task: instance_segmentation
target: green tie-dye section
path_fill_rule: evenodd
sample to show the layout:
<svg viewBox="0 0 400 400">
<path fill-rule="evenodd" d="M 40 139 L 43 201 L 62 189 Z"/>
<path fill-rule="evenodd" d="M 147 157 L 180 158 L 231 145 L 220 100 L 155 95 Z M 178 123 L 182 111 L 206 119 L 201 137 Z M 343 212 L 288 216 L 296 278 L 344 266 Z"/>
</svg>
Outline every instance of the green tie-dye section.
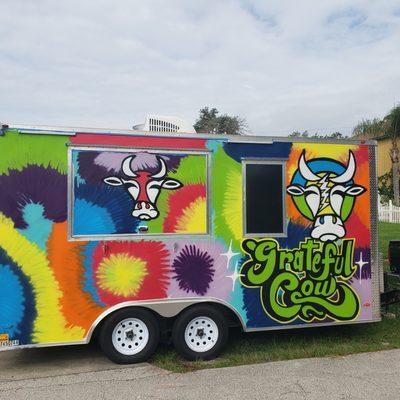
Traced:
<svg viewBox="0 0 400 400">
<path fill-rule="evenodd" d="M 8 175 L 10 170 L 22 170 L 26 165 L 31 164 L 45 167 L 49 166 L 63 174 L 67 174 L 67 164 L 66 145 L 68 141 L 68 137 L 51 135 L 44 135 L 39 138 L 37 135 L 21 134 L 16 130 L 7 130 L 2 138 L 0 151 L 1 155 L 0 160 L 0 174 Z"/>
<path fill-rule="evenodd" d="M 243 235 L 242 228 L 243 221 L 242 216 L 243 211 L 242 202 L 242 186 L 241 165 L 226 154 L 222 146 L 215 152 L 213 159 L 212 176 L 212 202 L 214 234 L 224 239 L 225 243 L 230 243 L 231 239 L 236 249 L 239 249 L 240 241 Z"/>
<path fill-rule="evenodd" d="M 182 159 L 176 172 L 167 175 L 172 178 L 176 179 L 181 182 L 184 186 L 190 184 L 206 184 L 207 178 L 206 174 L 207 168 L 206 164 L 207 158 L 203 155 L 190 155 Z"/>
</svg>

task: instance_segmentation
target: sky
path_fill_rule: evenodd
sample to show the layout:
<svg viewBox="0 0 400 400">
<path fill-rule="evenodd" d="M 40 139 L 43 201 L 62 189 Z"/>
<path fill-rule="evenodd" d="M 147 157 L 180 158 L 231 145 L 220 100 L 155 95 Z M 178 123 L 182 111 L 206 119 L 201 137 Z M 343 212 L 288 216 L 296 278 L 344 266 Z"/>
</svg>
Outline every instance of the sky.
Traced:
<svg viewBox="0 0 400 400">
<path fill-rule="evenodd" d="M 9 124 L 47 125 L 124 128 L 143 122 L 147 114 L 175 115 L 194 123 L 200 109 L 205 106 L 216 107 L 221 112 L 246 118 L 250 134 L 283 136 L 295 131 L 327 133 L 337 131 L 350 135 L 355 124 L 364 118 L 383 117 L 400 99 L 400 4 L 398 0 L 363 1 L 331 0 L 275 0 L 191 0 L 146 1 L 126 0 L 34 0 L 0 0 L 0 121 Z"/>
</svg>

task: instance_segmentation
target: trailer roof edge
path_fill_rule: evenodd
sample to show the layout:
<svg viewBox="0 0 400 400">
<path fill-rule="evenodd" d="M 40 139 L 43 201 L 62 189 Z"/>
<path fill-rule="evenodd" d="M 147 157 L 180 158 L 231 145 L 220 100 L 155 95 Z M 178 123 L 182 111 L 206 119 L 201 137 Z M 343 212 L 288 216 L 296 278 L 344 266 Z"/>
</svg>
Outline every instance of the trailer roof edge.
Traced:
<svg viewBox="0 0 400 400">
<path fill-rule="evenodd" d="M 311 138 L 280 136 L 254 135 L 234 135 L 218 134 L 196 133 L 185 133 L 159 132 L 137 131 L 129 129 L 96 128 L 80 127 L 49 126 L 41 125 L 7 125 L 1 130 L 16 130 L 22 134 L 47 135 L 74 136 L 78 134 L 118 135 L 158 137 L 187 138 L 212 139 L 230 142 L 262 143 L 271 144 L 275 141 L 291 142 L 298 143 L 308 142 L 338 144 L 356 144 L 377 145 L 377 140 L 367 140 L 353 139 Z"/>
</svg>

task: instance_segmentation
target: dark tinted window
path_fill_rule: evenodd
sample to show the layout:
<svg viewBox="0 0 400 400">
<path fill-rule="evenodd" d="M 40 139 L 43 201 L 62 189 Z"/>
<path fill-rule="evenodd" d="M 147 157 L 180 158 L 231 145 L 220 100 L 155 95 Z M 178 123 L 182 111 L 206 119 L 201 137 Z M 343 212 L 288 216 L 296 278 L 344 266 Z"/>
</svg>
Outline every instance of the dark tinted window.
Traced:
<svg viewBox="0 0 400 400">
<path fill-rule="evenodd" d="M 273 164 L 253 163 L 249 162 L 245 164 L 246 185 L 245 190 L 245 234 L 262 234 L 266 233 L 279 234 L 284 232 L 283 207 L 283 164 Z"/>
</svg>

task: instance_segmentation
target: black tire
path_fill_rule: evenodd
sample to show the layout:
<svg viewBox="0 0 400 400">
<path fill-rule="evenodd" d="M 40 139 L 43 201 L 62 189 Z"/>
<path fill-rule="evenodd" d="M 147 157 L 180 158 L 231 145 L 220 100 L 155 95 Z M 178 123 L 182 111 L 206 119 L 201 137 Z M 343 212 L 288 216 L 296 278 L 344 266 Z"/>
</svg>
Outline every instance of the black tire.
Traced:
<svg viewBox="0 0 400 400">
<path fill-rule="evenodd" d="M 155 317 L 153 313 L 145 309 L 135 308 L 123 309 L 117 311 L 108 317 L 103 324 L 99 336 L 99 343 L 102 350 L 107 357 L 114 362 L 120 364 L 129 364 L 147 361 L 154 353 L 159 342 L 160 336 L 160 330 L 157 318 Z M 113 333 L 117 326 L 125 326 L 118 324 L 127 319 L 134 319 L 139 321 L 144 324 L 147 329 L 148 335 L 146 335 L 148 341 L 144 340 L 140 343 L 141 349 L 138 346 L 138 352 L 134 354 L 124 354 L 116 348 L 113 342 Z M 121 337 L 125 335 L 125 339 L 122 339 L 123 342 L 129 340 L 133 345 L 138 344 L 132 336 L 136 332 L 139 336 L 139 331 L 133 331 L 133 329 L 140 329 L 144 326 L 136 324 L 132 321 L 127 321 L 127 329 L 122 332 L 122 329 L 117 331 Z M 117 333 L 115 333 L 114 340 L 117 340 Z M 130 326 L 132 326 L 132 330 L 129 331 Z M 139 328 L 134 327 L 139 325 Z"/>
<path fill-rule="evenodd" d="M 225 317 L 219 310 L 212 306 L 208 305 L 198 305 L 183 311 L 177 318 L 173 326 L 172 335 L 173 344 L 180 355 L 189 361 L 200 360 L 209 360 L 217 357 L 221 352 L 227 343 L 229 332 L 227 321 Z M 197 344 L 201 346 L 204 329 L 210 329 L 207 320 L 202 321 L 202 316 L 212 320 L 218 328 L 218 336 L 215 341 L 209 340 L 207 344 L 213 347 L 205 351 L 193 349 Z M 201 336 L 198 336 L 198 332 L 194 333 L 197 338 L 190 339 L 193 343 L 191 349 L 185 339 L 185 332 L 188 327 L 188 335 L 191 329 L 196 326 L 195 324 L 198 317 L 198 320 Z M 199 329 L 195 327 L 194 330 Z"/>
</svg>

